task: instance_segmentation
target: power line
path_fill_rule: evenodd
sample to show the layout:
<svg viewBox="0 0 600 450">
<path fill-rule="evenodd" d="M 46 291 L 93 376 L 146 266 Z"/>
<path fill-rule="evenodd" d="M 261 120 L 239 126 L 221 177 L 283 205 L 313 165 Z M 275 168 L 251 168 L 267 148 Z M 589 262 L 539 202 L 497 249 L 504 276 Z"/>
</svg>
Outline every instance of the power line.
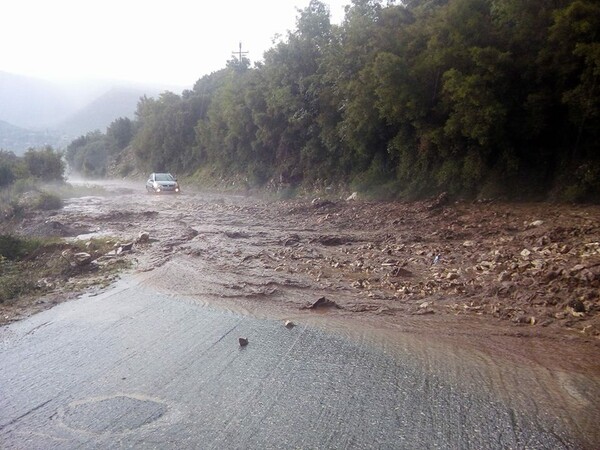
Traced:
<svg viewBox="0 0 600 450">
<path fill-rule="evenodd" d="M 249 53 L 248 51 L 242 51 L 242 42 L 239 42 L 239 50 L 237 51 L 232 52 L 232 55 L 237 56 L 239 60 L 240 64 L 241 63 L 243 55 L 245 55 Z"/>
</svg>

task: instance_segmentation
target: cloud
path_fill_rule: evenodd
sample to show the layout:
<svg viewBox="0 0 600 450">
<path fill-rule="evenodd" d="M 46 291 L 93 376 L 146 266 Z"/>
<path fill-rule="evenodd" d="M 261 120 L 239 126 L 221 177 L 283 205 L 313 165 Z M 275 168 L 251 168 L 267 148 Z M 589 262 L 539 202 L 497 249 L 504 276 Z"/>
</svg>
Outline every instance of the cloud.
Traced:
<svg viewBox="0 0 600 450">
<path fill-rule="evenodd" d="M 0 70 L 54 78 L 71 78 L 94 77 L 190 85 L 203 75 L 222 68 L 241 40 L 252 61 L 261 60 L 264 51 L 271 47 L 274 36 L 295 28 L 296 8 L 306 7 L 310 0 L 254 0 L 204 1 L 174 0 L 155 2 L 132 0 L 4 0 L 0 5 L 0 39 L 4 44 Z M 338 13 L 345 1 L 332 1 Z"/>
</svg>

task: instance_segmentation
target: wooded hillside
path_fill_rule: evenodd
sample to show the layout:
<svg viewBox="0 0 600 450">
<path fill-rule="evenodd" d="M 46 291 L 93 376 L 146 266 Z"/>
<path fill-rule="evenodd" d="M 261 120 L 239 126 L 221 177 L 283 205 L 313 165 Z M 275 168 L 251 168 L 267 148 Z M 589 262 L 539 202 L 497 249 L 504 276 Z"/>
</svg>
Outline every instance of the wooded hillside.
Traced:
<svg viewBox="0 0 600 450">
<path fill-rule="evenodd" d="M 141 98 L 134 121 L 126 130 L 131 139 L 118 145 L 134 151 L 139 169 L 245 178 L 250 186 L 269 183 L 318 184 L 341 182 L 388 196 L 421 196 L 443 191 L 466 197 L 553 198 L 578 201 L 600 199 L 600 39 L 600 3 L 590 0 L 415 0 L 386 6 L 375 0 L 353 0 L 341 25 L 331 25 L 327 6 L 316 0 L 298 14 L 296 28 L 264 55 L 264 61 L 252 67 L 247 59 L 229 61 L 224 69 L 199 79 L 192 90 L 177 95 L 168 91 L 155 98 Z M 70 146 L 72 161 L 89 142 L 81 139 Z M 121 150 L 104 144 L 105 151 L 113 155 Z"/>
</svg>

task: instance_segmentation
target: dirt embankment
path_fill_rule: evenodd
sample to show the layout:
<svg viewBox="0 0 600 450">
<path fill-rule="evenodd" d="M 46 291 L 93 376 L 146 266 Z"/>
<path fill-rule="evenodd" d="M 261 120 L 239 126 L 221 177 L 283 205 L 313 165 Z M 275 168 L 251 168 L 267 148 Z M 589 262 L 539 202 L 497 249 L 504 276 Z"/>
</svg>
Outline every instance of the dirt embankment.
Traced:
<svg viewBox="0 0 600 450">
<path fill-rule="evenodd" d="M 332 314 L 392 323 L 428 323 L 440 328 L 447 319 L 474 318 L 474 323 L 501 325 L 514 335 L 549 334 L 578 338 L 596 345 L 600 339 L 600 208 L 596 206 L 576 206 L 541 204 L 449 203 L 445 197 L 426 202 L 368 202 L 359 200 L 265 201 L 254 198 L 189 193 L 179 196 L 146 196 L 137 189 L 120 189 L 110 196 L 73 199 L 50 219 L 54 228 L 80 230 L 131 242 L 144 230 L 151 238 L 120 257 L 131 259 L 134 273 L 153 272 L 146 282 L 176 294 L 231 305 L 237 304 L 247 310 L 264 309 L 298 311 L 324 297 Z M 15 228 L 22 233 L 35 234 L 50 218 L 40 216 L 27 218 Z M 11 310 L 3 308 L 4 321 L 11 319 Z"/>
</svg>

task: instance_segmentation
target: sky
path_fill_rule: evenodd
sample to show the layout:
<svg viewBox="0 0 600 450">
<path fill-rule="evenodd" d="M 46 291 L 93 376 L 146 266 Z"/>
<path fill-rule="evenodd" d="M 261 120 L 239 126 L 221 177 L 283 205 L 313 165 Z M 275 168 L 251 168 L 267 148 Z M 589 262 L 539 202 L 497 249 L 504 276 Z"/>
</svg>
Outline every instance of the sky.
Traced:
<svg viewBox="0 0 600 450">
<path fill-rule="evenodd" d="M 83 79 L 108 79 L 174 86 L 190 87 L 202 76 L 223 68 L 242 42 L 242 51 L 248 51 L 247 57 L 253 62 L 262 60 L 263 53 L 274 45 L 273 40 L 278 34 L 284 36 L 288 30 L 294 30 L 298 13 L 297 8 L 303 9 L 309 4 L 309 0 L 0 0 L 0 71 L 59 81 L 79 81 Z M 322 0 L 330 7 L 332 23 L 340 23 L 344 16 L 344 8 L 351 0 Z"/>
</svg>

